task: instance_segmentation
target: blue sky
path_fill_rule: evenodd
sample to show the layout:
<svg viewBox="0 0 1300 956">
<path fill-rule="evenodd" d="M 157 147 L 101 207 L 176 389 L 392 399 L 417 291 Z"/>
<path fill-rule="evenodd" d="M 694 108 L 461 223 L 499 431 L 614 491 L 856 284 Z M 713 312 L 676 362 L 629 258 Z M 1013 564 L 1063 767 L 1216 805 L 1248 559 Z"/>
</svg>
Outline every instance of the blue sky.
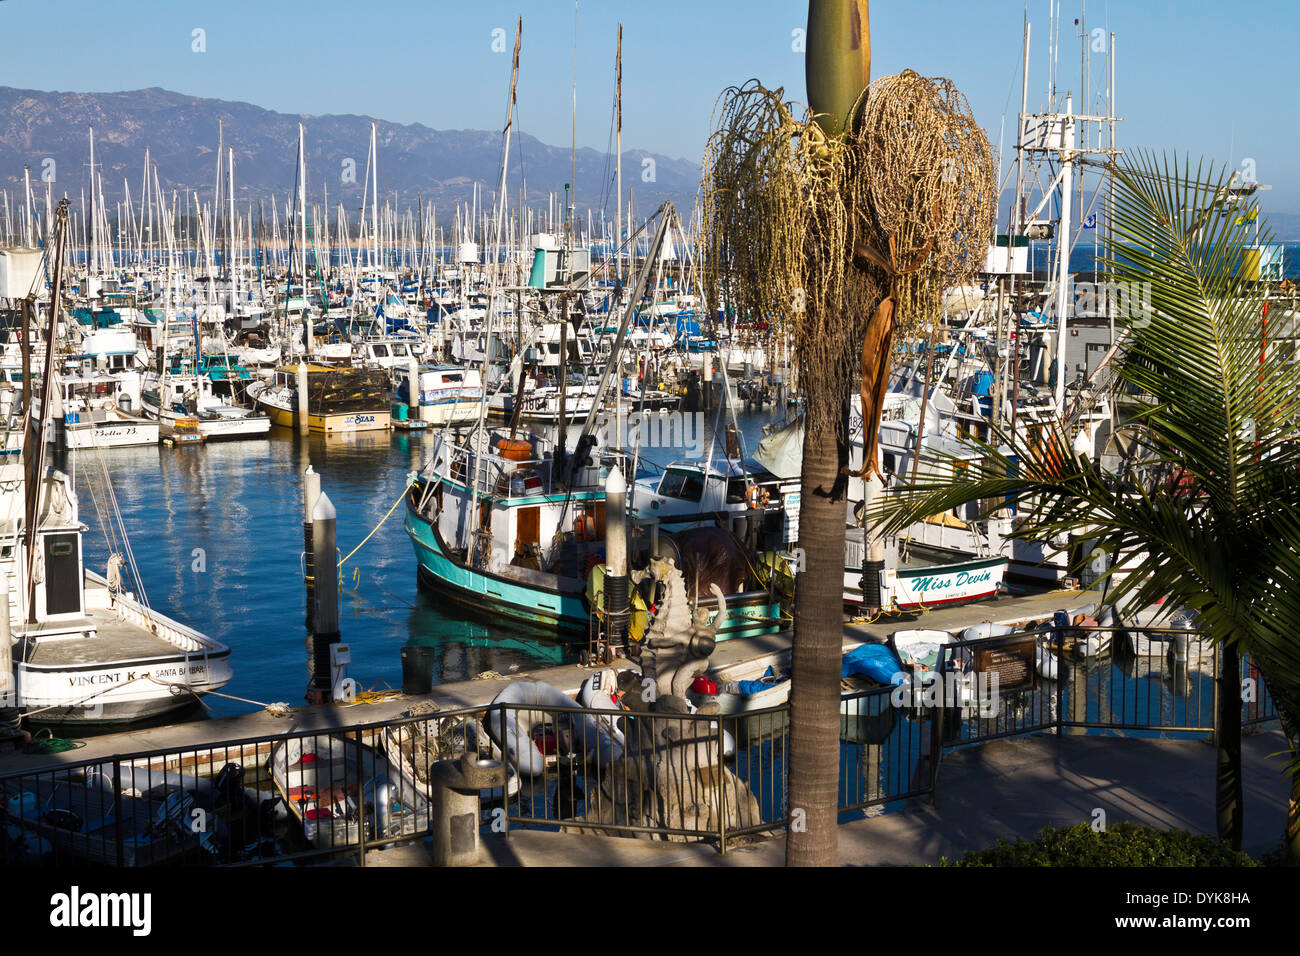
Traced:
<svg viewBox="0 0 1300 956">
<path fill-rule="evenodd" d="M 519 127 L 549 143 L 566 144 L 571 134 L 574 22 L 573 0 L 450 1 L 433 0 L 229 0 L 189 3 L 170 0 L 1 0 L 0 13 L 0 85 L 52 90 L 105 91 L 159 86 L 198 96 L 240 100 L 288 113 L 360 113 L 440 128 L 500 128 L 504 114 L 516 14 L 524 15 L 519 101 Z M 1300 6 L 1285 0 L 1256 0 L 1249 4 L 1188 0 L 1097 0 L 1086 4 L 1086 28 L 1117 32 L 1117 77 L 1121 146 L 1177 150 L 1235 165 L 1252 159 L 1260 181 L 1275 187 L 1262 197 L 1266 210 L 1300 213 L 1300 163 L 1293 123 Z M 577 24 L 577 144 L 604 149 L 610 138 L 616 25 L 624 23 L 624 146 L 699 160 L 717 96 L 724 87 L 755 76 L 801 101 L 805 98 L 803 55 L 791 47 L 807 13 L 805 2 L 705 0 L 579 0 Z M 898 0 L 871 4 L 874 75 L 907 69 L 954 78 L 997 147 L 1001 120 L 1018 109 L 1023 0 Z M 1080 0 L 1064 0 L 1058 88 L 1079 91 L 1081 52 L 1072 20 L 1084 12 Z M 1030 108 L 1046 96 L 1049 0 L 1029 4 L 1033 30 Z M 1105 90 L 1105 56 L 1091 53 L 1092 90 Z M 195 53 L 195 30 L 201 30 L 206 51 Z"/>
</svg>

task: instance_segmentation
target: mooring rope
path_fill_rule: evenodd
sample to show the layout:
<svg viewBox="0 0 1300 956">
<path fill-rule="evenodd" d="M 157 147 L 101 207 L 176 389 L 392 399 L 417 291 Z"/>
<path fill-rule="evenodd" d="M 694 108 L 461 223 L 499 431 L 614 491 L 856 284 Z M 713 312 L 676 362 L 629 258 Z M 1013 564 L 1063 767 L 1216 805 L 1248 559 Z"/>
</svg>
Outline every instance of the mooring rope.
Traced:
<svg viewBox="0 0 1300 956">
<path fill-rule="evenodd" d="M 339 560 L 340 567 L 359 551 L 389 518 L 403 500 L 414 481 L 408 480 L 401 493 L 387 512 L 374 527 L 351 552 Z"/>
</svg>

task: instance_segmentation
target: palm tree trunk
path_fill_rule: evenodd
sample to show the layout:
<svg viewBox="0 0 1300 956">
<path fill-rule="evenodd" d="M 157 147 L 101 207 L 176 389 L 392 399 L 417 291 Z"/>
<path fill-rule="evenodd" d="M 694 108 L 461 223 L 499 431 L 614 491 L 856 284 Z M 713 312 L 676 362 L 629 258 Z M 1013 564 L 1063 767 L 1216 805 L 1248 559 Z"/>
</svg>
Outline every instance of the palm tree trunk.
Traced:
<svg viewBox="0 0 1300 956">
<path fill-rule="evenodd" d="M 1272 699 L 1282 732 L 1286 740 L 1292 758 L 1300 758 L 1300 705 L 1292 692 L 1271 670 L 1267 670 L 1257 659 L 1255 663 L 1261 678 L 1261 686 L 1255 688 L 1256 700 L 1261 698 L 1266 688 Z M 1290 773 L 1290 787 L 1288 809 L 1283 839 L 1283 851 L 1285 863 L 1290 866 L 1300 866 L 1300 771 Z"/>
<path fill-rule="evenodd" d="M 1286 864 L 1290 866 L 1300 866 L 1300 774 L 1292 774 L 1290 778 L 1290 792 L 1283 850 Z"/>
<path fill-rule="evenodd" d="M 799 534 L 804 570 L 797 576 L 792 671 L 788 789 L 791 823 L 787 841 L 787 866 L 834 866 L 838 864 L 837 820 L 840 749 L 840 671 L 842 651 L 846 483 L 840 467 L 847 463 L 847 450 L 829 426 L 816 435 L 811 427 L 805 430 L 802 465 Z"/>
<path fill-rule="evenodd" d="M 1240 660 L 1235 641 L 1226 641 L 1221 648 L 1222 660 L 1219 678 L 1218 699 L 1216 782 L 1216 817 L 1219 838 L 1230 842 L 1234 850 L 1241 850 L 1243 831 L 1243 809 L 1241 763 L 1241 693 Z"/>
</svg>

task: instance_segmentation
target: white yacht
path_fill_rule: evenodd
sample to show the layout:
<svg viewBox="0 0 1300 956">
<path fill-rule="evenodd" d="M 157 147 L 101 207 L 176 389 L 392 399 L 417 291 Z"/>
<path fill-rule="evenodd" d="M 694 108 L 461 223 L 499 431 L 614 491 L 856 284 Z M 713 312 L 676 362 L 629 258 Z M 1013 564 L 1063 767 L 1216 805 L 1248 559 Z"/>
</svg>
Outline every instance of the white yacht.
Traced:
<svg viewBox="0 0 1300 956">
<path fill-rule="evenodd" d="M 77 496 L 70 477 L 51 468 L 43 477 L 35 504 L 36 527 L 26 525 L 27 491 L 22 462 L 11 457 L 0 464 L 0 610 L 7 620 L 15 703 L 21 714 L 53 723 L 101 723 L 140 720 L 192 703 L 195 696 L 222 688 L 232 678 L 228 646 L 156 612 L 124 587 L 120 559 L 110 560 L 107 577 L 83 568 L 82 537 L 86 530 L 79 517 Z"/>
</svg>

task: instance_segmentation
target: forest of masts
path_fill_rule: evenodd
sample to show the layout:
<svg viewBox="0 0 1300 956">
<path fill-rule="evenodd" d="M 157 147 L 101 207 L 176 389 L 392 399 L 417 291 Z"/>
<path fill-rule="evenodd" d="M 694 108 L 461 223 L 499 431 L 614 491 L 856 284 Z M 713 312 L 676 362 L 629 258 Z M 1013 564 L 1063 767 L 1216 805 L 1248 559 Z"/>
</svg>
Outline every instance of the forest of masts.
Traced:
<svg viewBox="0 0 1300 956">
<path fill-rule="evenodd" d="M 0 190 L 0 246 L 43 248 L 50 238 L 56 204 L 70 198 L 69 240 L 73 261 L 94 275 L 180 271 L 192 276 L 241 274 L 314 279 L 341 274 L 379 273 L 433 280 L 438 263 L 456 261 L 456 252 L 471 244 L 481 251 L 480 262 L 503 262 L 517 253 L 531 254 L 532 236 L 545 232 L 569 247 L 594 246 L 614 250 L 616 223 L 588 208 L 585 217 L 576 214 L 573 193 L 548 193 L 546 204 L 531 204 L 525 187 L 519 188 L 516 207 L 506 213 L 504 232 L 499 233 L 494 222 L 495 192 L 474 182 L 470 199 L 455 204 L 449 213 L 421 199 L 402 209 L 396 191 L 380 199 L 373 132 L 364 180 L 362 204 L 350 211 L 341 200 L 330 205 L 327 185 L 322 185 L 320 201 L 308 201 L 301 147 L 296 174 L 297 183 L 278 198 L 236 200 L 233 149 L 219 150 L 215 183 L 210 189 L 164 186 L 146 148 L 142 175 L 135 190 L 124 176 L 118 197 L 110 200 L 100 167 L 95 164 L 92 129 L 90 175 L 76 198 L 47 180 L 33 182 L 31 167 L 25 167 L 22 186 Z M 625 222 L 634 223 L 630 189 Z M 637 240 L 622 255 L 637 253 Z"/>
</svg>

